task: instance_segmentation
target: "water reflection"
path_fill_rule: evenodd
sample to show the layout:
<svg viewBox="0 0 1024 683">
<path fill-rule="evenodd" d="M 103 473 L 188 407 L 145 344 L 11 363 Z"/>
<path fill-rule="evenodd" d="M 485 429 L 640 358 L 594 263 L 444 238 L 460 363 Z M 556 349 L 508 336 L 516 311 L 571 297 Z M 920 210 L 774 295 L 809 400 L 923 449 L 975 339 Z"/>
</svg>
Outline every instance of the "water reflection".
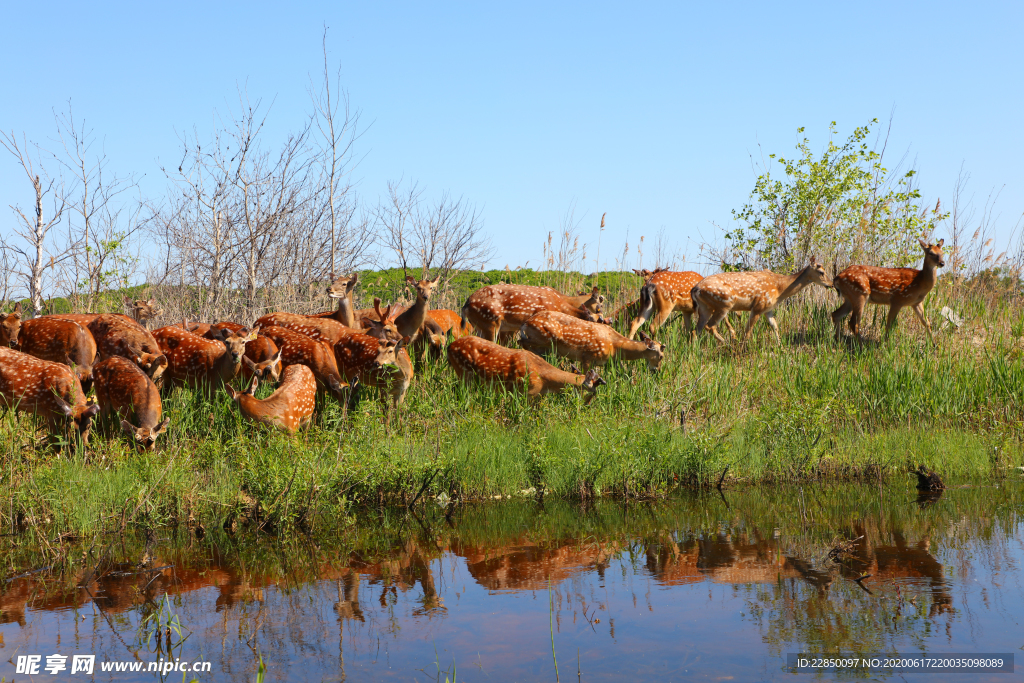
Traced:
<svg viewBox="0 0 1024 683">
<path fill-rule="evenodd" d="M 462 676 L 509 680 L 551 677 L 550 618 L 562 660 L 577 652 L 588 679 L 728 673 L 739 678 L 781 678 L 786 651 L 1014 651 L 1022 645 L 1011 638 L 1021 606 L 1020 486 L 948 490 L 924 503 L 911 492 L 852 486 L 822 488 L 798 504 L 786 489 L 730 493 L 728 506 L 716 497 L 691 494 L 648 505 L 620 505 L 606 500 L 586 509 L 567 503 L 522 502 L 464 507 L 449 520 L 434 509 L 412 518 L 399 511 L 360 520 L 346 532 L 282 537 L 209 533 L 200 541 L 182 528 L 155 540 L 123 538 L 109 547 L 73 547 L 63 571 L 16 576 L 48 562 L 21 539 L 8 539 L 12 568 L 0 592 L 0 641 L 5 652 L 90 653 L 101 659 L 151 661 L 155 656 L 135 636 L 165 593 L 191 635 L 175 654 L 214 662 L 218 680 L 250 680 L 258 657 L 269 663 L 269 680 L 414 679 L 456 663 Z M 117 674 L 111 680 L 152 680 L 153 674 Z"/>
</svg>

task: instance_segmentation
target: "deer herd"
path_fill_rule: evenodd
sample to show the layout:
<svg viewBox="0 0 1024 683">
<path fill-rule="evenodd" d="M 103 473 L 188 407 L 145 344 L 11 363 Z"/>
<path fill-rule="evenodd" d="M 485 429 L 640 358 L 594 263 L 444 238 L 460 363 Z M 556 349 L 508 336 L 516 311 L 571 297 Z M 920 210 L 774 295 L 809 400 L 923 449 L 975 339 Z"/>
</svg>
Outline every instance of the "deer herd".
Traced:
<svg viewBox="0 0 1024 683">
<path fill-rule="evenodd" d="M 417 297 L 406 309 L 375 300 L 373 309 L 354 309 L 353 298 L 359 275 L 335 278 L 326 290 L 338 309 L 313 315 L 276 312 L 259 317 L 250 327 L 233 321 L 179 323 L 150 331 L 148 321 L 163 314 L 154 300 L 124 301 L 132 314 L 54 314 L 23 321 L 20 303 L 8 314 L 0 313 L 0 406 L 41 416 L 51 441 L 88 440 L 94 417 L 106 426 L 117 426 L 137 449 L 152 450 L 170 422 L 162 413 L 162 398 L 179 385 L 212 395 L 223 387 L 243 417 L 292 434 L 311 422 L 318 404 L 330 397 L 348 408 L 358 385 L 372 389 L 394 409 L 402 404 L 415 375 L 413 359 L 444 358 L 462 382 L 499 385 L 534 397 L 570 388 L 581 392 L 588 403 L 604 382 L 597 370 L 613 358 L 645 361 L 650 369 L 659 370 L 668 348 L 639 329 L 649 321 L 652 336 L 678 311 L 689 337 L 708 332 L 721 341 L 720 322 L 734 335 L 729 314 L 750 312 L 742 339 L 748 339 L 758 318 L 763 316 L 780 341 L 775 307 L 810 285 L 836 288 L 844 302 L 831 316 L 839 339 L 844 318 L 857 338 L 865 303 L 889 306 L 885 332 L 889 334 L 902 307 L 911 307 L 932 338 L 921 304 L 936 282 L 935 268 L 943 267 L 942 239 L 933 245 L 921 239 L 924 261 L 922 270 L 853 265 L 831 279 L 816 261 L 789 276 L 770 272 L 725 272 L 705 277 L 693 272 L 634 271 L 645 279 L 637 299 L 604 318 L 604 297 L 598 288 L 570 297 L 548 287 L 505 284 L 484 286 L 469 296 L 459 312 L 428 307 L 440 279 L 405 279 Z M 566 372 L 541 357 L 550 353 L 583 365 Z M 254 393 L 260 382 L 278 385 L 270 396 L 260 400 Z M 239 392 L 231 384 L 238 377 L 247 388 Z"/>
</svg>

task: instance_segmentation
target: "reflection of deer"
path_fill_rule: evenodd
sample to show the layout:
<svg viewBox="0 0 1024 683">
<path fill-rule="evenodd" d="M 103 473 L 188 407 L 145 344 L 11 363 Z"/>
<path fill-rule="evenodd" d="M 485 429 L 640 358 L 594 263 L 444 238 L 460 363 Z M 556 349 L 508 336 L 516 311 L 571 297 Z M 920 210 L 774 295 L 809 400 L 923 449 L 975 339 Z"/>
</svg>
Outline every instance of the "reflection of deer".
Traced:
<svg viewBox="0 0 1024 683">
<path fill-rule="evenodd" d="M 350 619 L 362 622 L 365 621 L 359 601 L 359 594 L 360 576 L 354 571 L 348 571 L 343 577 L 337 580 L 338 594 L 338 601 L 334 603 L 334 608 L 340 620 Z"/>
</svg>

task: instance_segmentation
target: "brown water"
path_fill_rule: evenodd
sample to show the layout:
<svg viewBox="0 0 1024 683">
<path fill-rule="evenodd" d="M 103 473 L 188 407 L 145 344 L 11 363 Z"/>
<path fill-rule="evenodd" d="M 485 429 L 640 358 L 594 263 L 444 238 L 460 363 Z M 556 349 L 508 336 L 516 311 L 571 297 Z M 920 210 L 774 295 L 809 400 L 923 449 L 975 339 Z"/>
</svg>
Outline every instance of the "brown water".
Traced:
<svg viewBox="0 0 1024 683">
<path fill-rule="evenodd" d="M 95 681 L 160 681 L 157 673 L 99 672 L 101 660 L 144 663 L 168 658 L 166 628 L 155 638 L 155 615 L 177 615 L 181 634 L 171 631 L 170 659 L 211 662 L 211 673 L 167 673 L 164 680 L 254 681 L 261 657 L 269 680 L 556 681 L 552 636 L 560 680 L 810 680 L 815 674 L 793 674 L 785 667 L 788 652 L 1008 652 L 1018 654 L 1017 674 L 929 674 L 927 680 L 1021 680 L 1024 649 L 1024 557 L 1021 482 L 950 489 L 937 499 L 918 499 L 907 481 L 883 487 L 857 485 L 754 490 L 681 496 L 646 504 L 515 501 L 458 507 L 449 516 L 434 502 L 410 515 L 395 510 L 343 520 L 320 520 L 311 534 L 206 533 L 201 539 L 184 529 L 160 531 L 156 537 L 90 539 L 71 549 L 66 569 L 10 578 L 51 562 L 24 538 L 6 539 L 7 579 L 0 587 L 0 676 L 12 679 L 18 655 L 68 655 L 68 670 L 54 675 L 43 672 L 31 680 L 89 680 L 69 673 L 72 654 L 96 654 Z M 836 561 L 827 554 L 842 539 L 854 539 Z"/>
</svg>

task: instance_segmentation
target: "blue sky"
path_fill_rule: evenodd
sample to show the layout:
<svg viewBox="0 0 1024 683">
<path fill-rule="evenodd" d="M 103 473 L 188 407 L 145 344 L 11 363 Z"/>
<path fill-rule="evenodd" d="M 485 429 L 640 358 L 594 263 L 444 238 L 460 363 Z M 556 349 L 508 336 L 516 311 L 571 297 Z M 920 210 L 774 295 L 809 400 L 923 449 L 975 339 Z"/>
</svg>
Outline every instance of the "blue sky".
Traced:
<svg viewBox="0 0 1024 683">
<path fill-rule="evenodd" d="M 114 171 L 139 173 L 145 195 L 158 198 L 166 186 L 158 166 L 177 162 L 180 132 L 196 128 L 202 136 L 213 130 L 216 112 L 230 110 L 239 87 L 272 105 L 267 141 L 272 143 L 301 124 L 310 107 L 306 86 L 321 68 L 321 33 L 327 24 L 329 54 L 366 129 L 355 150 L 362 160 L 354 175 L 364 201 L 373 203 L 392 178 L 416 179 L 433 194 L 447 190 L 479 205 L 497 251 L 492 265 L 540 265 L 542 242 L 572 206 L 593 260 L 601 213 L 608 212 L 608 227 L 601 237 L 601 265 L 612 265 L 623 244 L 664 230 L 696 266 L 698 242 L 716 239 L 754 185 L 750 154 L 791 151 L 802 125 L 818 148 L 832 119 L 843 135 L 873 118 L 894 118 L 889 150 L 894 162 L 906 152 L 915 160 L 926 197 L 948 199 L 961 164 L 971 175 L 971 188 L 981 203 L 993 188 L 1001 188 L 998 225 L 1004 240 L 1024 209 L 1022 106 L 1024 99 L 1024 5 L 1017 3 L 649 3 L 239 3 L 103 3 L 7 3 L 0 52 L 0 127 L 45 143 L 53 134 L 52 111 L 69 101 L 101 141 Z M 12 159 L 0 156 L 0 233 L 9 231 L 13 221 L 7 204 L 30 205 L 30 188 Z"/>
</svg>

